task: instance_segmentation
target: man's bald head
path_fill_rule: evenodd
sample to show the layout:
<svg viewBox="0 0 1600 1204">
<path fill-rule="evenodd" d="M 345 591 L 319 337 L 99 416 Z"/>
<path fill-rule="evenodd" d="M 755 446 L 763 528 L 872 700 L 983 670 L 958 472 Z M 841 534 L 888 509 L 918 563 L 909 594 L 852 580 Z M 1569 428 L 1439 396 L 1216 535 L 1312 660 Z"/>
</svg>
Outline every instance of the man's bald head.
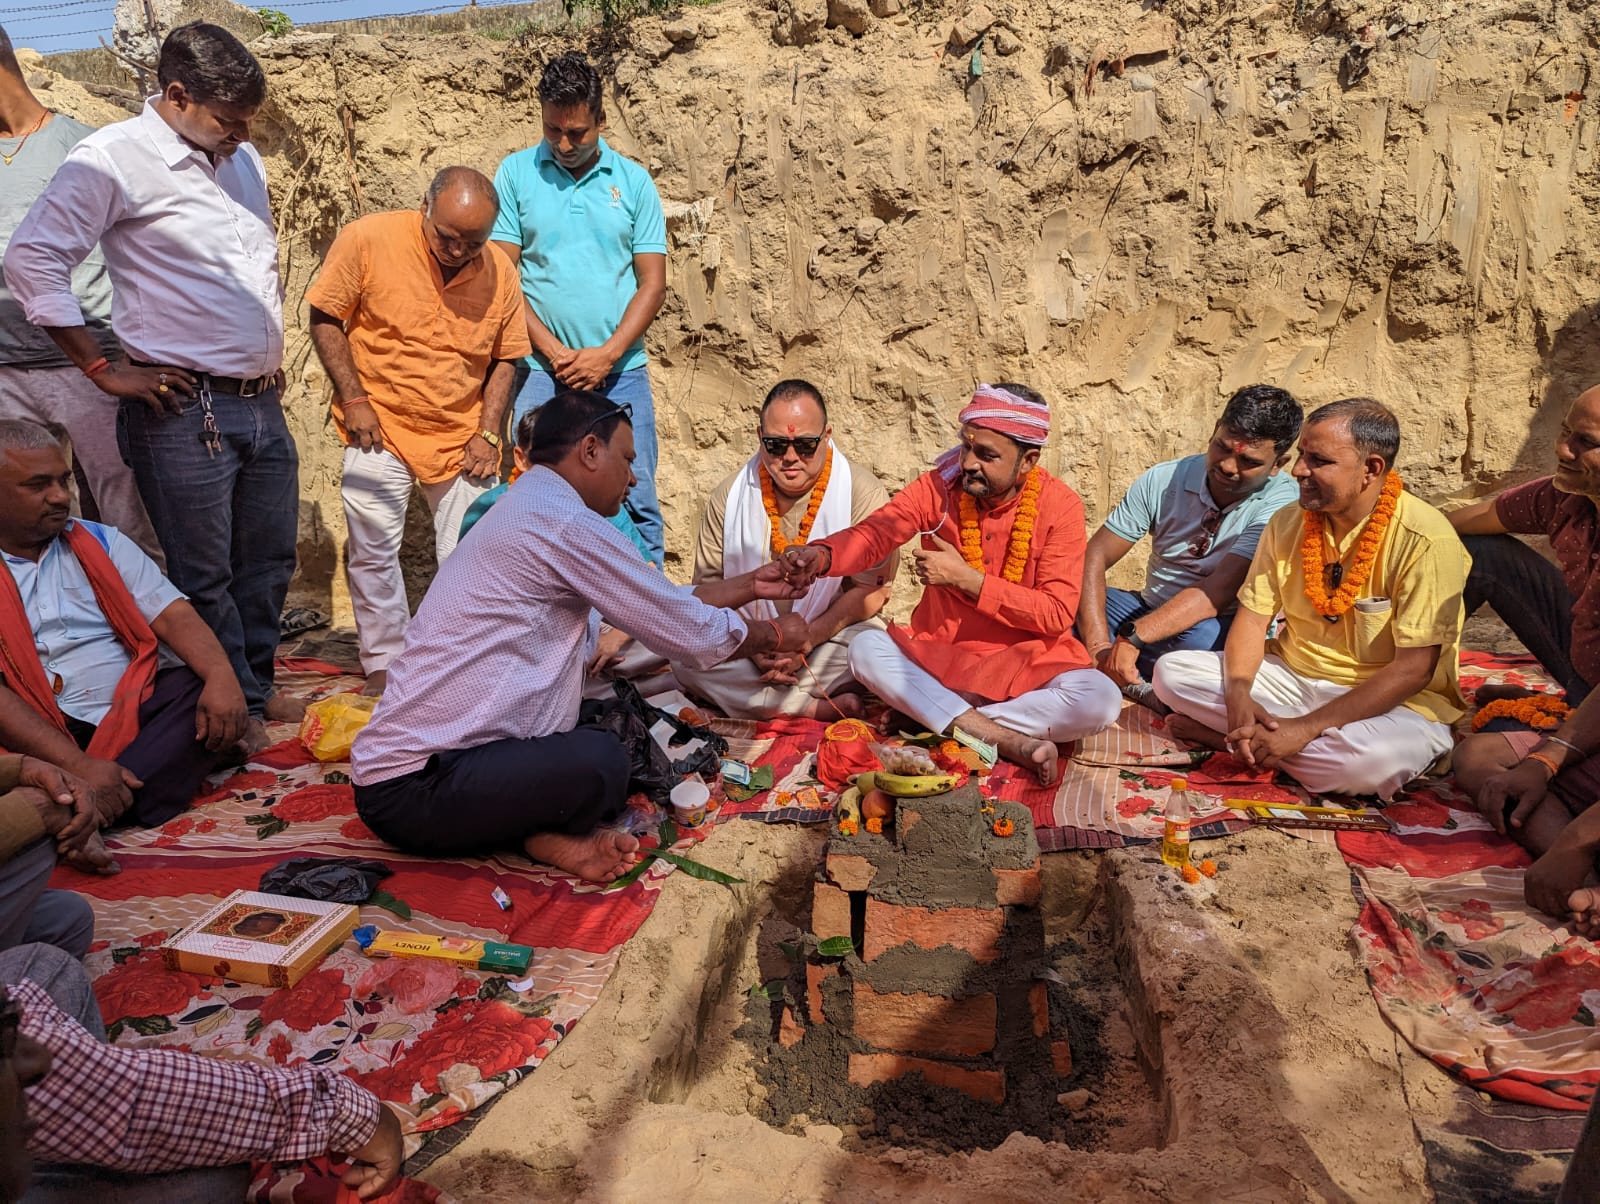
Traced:
<svg viewBox="0 0 1600 1204">
<path fill-rule="evenodd" d="M 1581 393 L 1568 409 L 1555 443 L 1556 469 L 1552 483 L 1559 490 L 1600 500 L 1600 386 L 1594 386 Z"/>
<path fill-rule="evenodd" d="M 426 192 L 423 204 L 424 230 L 433 253 L 444 268 L 460 268 L 481 254 L 491 232 L 499 210 L 498 196 L 490 179 L 476 169 L 453 165 L 438 172 Z"/>
</svg>

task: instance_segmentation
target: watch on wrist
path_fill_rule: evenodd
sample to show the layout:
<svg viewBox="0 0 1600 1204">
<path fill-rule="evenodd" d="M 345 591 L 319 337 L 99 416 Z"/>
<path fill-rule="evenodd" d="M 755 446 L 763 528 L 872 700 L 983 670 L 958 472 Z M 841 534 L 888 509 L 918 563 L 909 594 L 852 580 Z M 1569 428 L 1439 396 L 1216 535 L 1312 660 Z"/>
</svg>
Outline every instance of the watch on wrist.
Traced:
<svg viewBox="0 0 1600 1204">
<path fill-rule="evenodd" d="M 499 450 L 502 444 L 502 439 L 500 435 L 487 429 L 483 429 L 478 432 L 478 436 L 490 445 L 494 449 Z"/>
<path fill-rule="evenodd" d="M 1132 645 L 1141 652 L 1146 650 L 1147 645 L 1139 636 L 1137 632 L 1134 619 L 1130 618 L 1123 621 L 1118 627 L 1115 634 Z"/>
</svg>

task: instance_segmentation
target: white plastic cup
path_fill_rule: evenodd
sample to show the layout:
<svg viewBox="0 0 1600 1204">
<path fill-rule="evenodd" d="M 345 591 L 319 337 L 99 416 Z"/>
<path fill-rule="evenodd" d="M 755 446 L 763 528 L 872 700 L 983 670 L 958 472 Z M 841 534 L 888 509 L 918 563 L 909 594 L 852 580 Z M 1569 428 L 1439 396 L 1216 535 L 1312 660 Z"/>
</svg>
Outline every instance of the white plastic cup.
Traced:
<svg viewBox="0 0 1600 1204">
<path fill-rule="evenodd" d="M 711 791 L 699 777 L 687 777 L 670 791 L 670 799 L 677 824 L 683 827 L 697 827 L 704 821 Z"/>
</svg>

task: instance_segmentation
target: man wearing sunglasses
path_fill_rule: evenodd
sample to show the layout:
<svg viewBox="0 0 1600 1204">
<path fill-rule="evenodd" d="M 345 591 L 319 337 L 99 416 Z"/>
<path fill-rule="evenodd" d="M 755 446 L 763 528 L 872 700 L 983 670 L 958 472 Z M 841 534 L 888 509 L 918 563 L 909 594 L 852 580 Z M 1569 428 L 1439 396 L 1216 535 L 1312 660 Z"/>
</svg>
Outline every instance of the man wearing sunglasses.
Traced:
<svg viewBox="0 0 1600 1204">
<path fill-rule="evenodd" d="M 769 392 L 759 413 L 756 455 L 717 485 L 703 508 L 697 541 L 693 580 L 698 584 L 747 573 L 774 560 L 786 548 L 831 535 L 861 521 L 888 501 L 887 491 L 871 472 L 846 458 L 833 441 L 825 402 L 817 387 L 804 380 L 784 380 Z M 878 616 L 888 599 L 899 556 L 897 549 L 887 560 L 849 578 L 819 580 L 800 600 L 752 601 L 744 609 L 747 619 L 761 620 L 791 611 L 807 621 L 810 654 L 757 653 L 754 658 L 731 660 L 707 670 L 677 667 L 678 680 L 735 718 L 765 718 L 781 714 L 833 719 L 859 712 L 859 695 L 846 691 L 856 682 L 849 668 L 849 642 L 863 630 L 884 628 Z"/>
<path fill-rule="evenodd" d="M 1284 470 L 1303 419 L 1302 408 L 1288 392 L 1270 385 L 1253 385 L 1235 392 L 1215 425 L 1206 452 L 1164 462 L 1141 473 L 1086 548 L 1079 632 L 1096 664 L 1132 700 L 1164 712 L 1147 682 L 1160 655 L 1180 649 L 1221 650 L 1237 604 L 1236 600 L 1261 533 L 1273 512 L 1296 501 L 1299 489 Z M 1147 534 L 1152 542 L 1140 591 L 1107 587 L 1107 575 Z"/>
<path fill-rule="evenodd" d="M 509 256 L 487 245 L 500 205 L 491 180 L 471 168 L 449 166 L 435 175 L 420 208 L 367 215 L 342 229 L 308 293 L 312 341 L 335 389 L 334 418 L 346 445 L 341 491 L 349 537 L 348 582 L 368 694 L 381 694 L 390 662 L 399 654 L 410 612 L 399 556 L 409 498 L 419 488 L 434 517 L 436 559 L 441 565 L 455 548 L 465 512 L 493 484 L 500 471 L 502 432 L 518 359 L 532 350 L 523 317 L 519 276 Z"/>
</svg>

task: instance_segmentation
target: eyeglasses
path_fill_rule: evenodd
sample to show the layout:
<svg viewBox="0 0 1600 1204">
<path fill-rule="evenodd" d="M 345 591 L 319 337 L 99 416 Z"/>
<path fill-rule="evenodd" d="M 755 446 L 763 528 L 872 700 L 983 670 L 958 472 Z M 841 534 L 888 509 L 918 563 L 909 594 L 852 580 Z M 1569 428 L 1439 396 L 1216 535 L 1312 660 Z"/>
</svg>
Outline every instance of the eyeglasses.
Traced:
<svg viewBox="0 0 1600 1204">
<path fill-rule="evenodd" d="M 1196 558 L 1204 557 L 1210 550 L 1215 539 L 1223 517 L 1221 511 L 1209 511 L 1202 521 L 1200 533 L 1190 542 L 1188 549 L 1189 554 Z"/>
<path fill-rule="evenodd" d="M 595 431 L 598 426 L 617 417 L 619 414 L 625 417 L 631 425 L 632 417 L 631 405 L 627 403 L 621 403 L 611 402 L 613 409 L 594 418 L 585 428 L 580 436 L 580 440 Z"/>
<path fill-rule="evenodd" d="M 768 455 L 776 458 L 785 455 L 791 445 L 802 458 L 809 458 L 816 453 L 823 439 L 822 435 L 787 438 L 763 436 L 759 437 L 763 448 Z"/>
</svg>

